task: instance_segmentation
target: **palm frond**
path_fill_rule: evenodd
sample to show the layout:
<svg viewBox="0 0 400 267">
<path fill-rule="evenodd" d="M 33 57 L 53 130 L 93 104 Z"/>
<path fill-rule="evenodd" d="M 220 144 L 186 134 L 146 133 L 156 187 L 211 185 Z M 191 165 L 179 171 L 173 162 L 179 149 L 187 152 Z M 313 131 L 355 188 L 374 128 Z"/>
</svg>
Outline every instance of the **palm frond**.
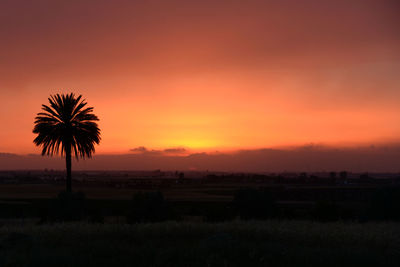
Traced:
<svg viewBox="0 0 400 267">
<path fill-rule="evenodd" d="M 38 113 L 35 119 L 33 133 L 37 134 L 34 143 L 38 146 L 42 146 L 42 155 L 52 155 L 60 153 L 63 155 L 68 147 L 73 152 L 76 158 L 90 158 L 95 151 L 95 144 L 99 144 L 101 139 L 100 134 L 100 130 L 97 123 L 99 119 L 93 112 L 93 107 L 86 107 L 87 103 L 81 96 L 75 97 L 75 94 L 71 93 L 69 94 L 61 94 L 51 95 L 48 99 L 50 105 L 42 105 L 42 112 Z"/>
</svg>

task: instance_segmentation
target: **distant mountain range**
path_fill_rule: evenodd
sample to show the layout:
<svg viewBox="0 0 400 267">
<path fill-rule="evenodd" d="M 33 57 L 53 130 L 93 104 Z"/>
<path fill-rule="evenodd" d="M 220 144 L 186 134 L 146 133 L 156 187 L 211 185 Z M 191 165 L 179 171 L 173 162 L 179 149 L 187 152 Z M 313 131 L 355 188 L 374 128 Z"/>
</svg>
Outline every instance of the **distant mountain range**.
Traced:
<svg viewBox="0 0 400 267">
<path fill-rule="evenodd" d="M 146 149 L 132 150 L 132 153 L 115 155 L 97 154 L 92 159 L 73 161 L 73 170 L 152 170 L 156 169 L 167 170 L 198 170 L 248 172 L 271 172 L 294 171 L 337 171 L 344 170 L 356 172 L 400 172 L 400 146 L 394 145 L 383 147 L 343 148 L 339 149 L 309 146 L 292 149 L 274 149 L 240 150 L 233 153 L 199 153 L 182 155 L 166 153 L 155 153 Z M 22 170 L 63 169 L 65 164 L 63 159 L 59 157 L 51 157 L 36 155 L 21 155 L 5 153 L 0 153 L 0 170 Z"/>
</svg>

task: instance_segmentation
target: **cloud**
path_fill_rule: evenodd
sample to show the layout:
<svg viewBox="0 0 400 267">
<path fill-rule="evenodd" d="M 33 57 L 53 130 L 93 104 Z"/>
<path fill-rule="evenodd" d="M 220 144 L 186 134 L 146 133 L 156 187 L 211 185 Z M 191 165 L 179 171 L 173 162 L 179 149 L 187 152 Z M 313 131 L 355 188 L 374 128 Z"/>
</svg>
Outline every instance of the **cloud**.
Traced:
<svg viewBox="0 0 400 267">
<path fill-rule="evenodd" d="M 148 152 L 147 148 L 143 146 L 139 146 L 141 147 L 137 147 L 129 150 L 132 152 L 139 153 L 144 153 Z"/>
<path fill-rule="evenodd" d="M 184 148 L 178 147 L 176 148 L 172 148 L 164 149 L 163 152 L 167 154 L 184 154 L 188 153 L 188 150 Z"/>
<path fill-rule="evenodd" d="M 133 152 L 135 154 L 149 155 L 154 156 L 158 155 L 162 155 L 164 153 L 160 150 L 150 150 L 143 146 L 139 146 L 139 147 L 134 148 L 129 151 Z"/>
<path fill-rule="evenodd" d="M 173 155 L 186 155 L 190 152 L 186 149 L 181 147 L 169 148 L 162 150 L 152 149 L 150 150 L 143 146 L 140 146 L 129 150 L 132 152 L 136 154 L 156 155 L 172 156 Z"/>
</svg>

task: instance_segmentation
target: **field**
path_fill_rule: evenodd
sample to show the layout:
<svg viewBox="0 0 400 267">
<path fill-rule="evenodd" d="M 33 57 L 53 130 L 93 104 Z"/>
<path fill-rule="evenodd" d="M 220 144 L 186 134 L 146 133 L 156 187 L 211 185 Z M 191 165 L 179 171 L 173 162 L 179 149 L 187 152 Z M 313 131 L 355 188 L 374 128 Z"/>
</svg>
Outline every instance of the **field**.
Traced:
<svg viewBox="0 0 400 267">
<path fill-rule="evenodd" d="M 174 212 L 181 220 L 198 221 L 220 221 L 229 220 L 235 217 L 232 203 L 235 193 L 242 188 L 251 188 L 263 191 L 268 191 L 276 201 L 280 219 L 295 219 L 299 220 L 314 219 L 325 217 L 330 220 L 365 220 L 369 203 L 378 188 L 399 182 L 392 179 L 350 179 L 345 183 L 339 179 L 304 177 L 287 178 L 250 175 L 244 177 L 240 174 L 233 176 L 216 176 L 211 178 L 171 179 L 157 177 L 137 178 L 110 172 L 90 175 L 85 173 L 77 174 L 78 178 L 85 177 L 74 181 L 74 192 L 84 192 L 86 200 L 87 215 L 103 216 L 105 222 L 116 221 L 123 222 L 132 205 L 132 196 L 138 192 L 149 192 L 160 191 Z M 34 218 L 38 221 L 49 213 L 49 209 L 53 204 L 58 193 L 64 190 L 64 181 L 51 179 L 40 180 L 47 173 L 41 172 L 27 174 L 14 172 L 15 179 L 7 185 L 6 180 L 0 186 L 0 225 L 6 223 L 10 219 L 21 219 Z M 322 204 L 319 211 L 315 211 L 317 204 Z M 391 207 L 394 202 L 388 198 Z M 55 173 L 52 177 L 63 174 Z M 395 200 L 398 205 L 400 202 Z"/>
<path fill-rule="evenodd" d="M 82 203 L 85 210 L 80 222 L 70 223 L 60 223 L 58 211 L 66 207 L 55 196 L 64 189 L 63 181 L 46 182 L 32 179 L 24 183 L 3 183 L 0 187 L 0 267 L 9 266 L 198 266 L 400 266 L 400 227 L 398 214 L 400 199 L 399 189 L 392 180 L 383 180 L 384 186 L 394 184 L 377 199 L 378 209 L 390 217 L 373 217 L 381 213 L 365 213 L 382 184 L 382 180 L 355 180 L 345 184 L 340 181 L 295 179 L 291 180 L 250 179 L 243 181 L 241 177 L 230 180 L 186 180 L 140 179 L 131 184 L 131 180 L 111 181 L 98 179 L 93 182 L 74 182 L 74 190 L 84 192 L 86 197 Z M 251 194 L 261 193 L 273 197 L 273 201 L 248 199 L 235 207 L 235 192 L 242 188 L 251 188 Z M 136 192 L 150 192 L 161 191 L 166 200 L 154 206 L 151 198 L 141 206 L 131 198 Z M 137 223 L 128 220 L 132 211 L 148 219 L 159 218 L 166 206 L 170 213 L 158 223 Z M 247 210 L 253 210 L 249 221 L 244 221 Z M 81 203 L 72 210 L 80 210 Z M 265 221 L 258 221 L 253 219 L 262 217 Z"/>
<path fill-rule="evenodd" d="M 215 201 L 230 201 L 233 197 L 234 190 L 244 185 L 240 185 L 225 184 L 217 185 L 188 185 L 175 185 L 172 187 L 164 188 L 155 186 L 153 187 L 149 187 L 139 186 L 131 188 L 125 188 L 107 187 L 99 185 L 93 186 L 84 186 L 78 185 L 74 186 L 74 191 L 80 191 L 84 192 L 88 198 L 97 199 L 131 199 L 134 193 L 140 191 L 149 191 L 160 190 L 168 200 Z M 11 185 L 0 185 L 0 199 L 24 199 L 47 198 L 51 198 L 57 195 L 60 191 L 65 190 L 65 185 L 37 184 L 13 184 Z"/>
<path fill-rule="evenodd" d="M 316 223 L 301 221 L 283 221 L 271 220 L 263 222 L 242 222 L 238 221 L 217 224 L 168 222 L 155 224 L 138 224 L 134 225 L 116 224 L 97 225 L 93 224 L 60 224 L 39 226 L 5 227 L 0 228 L 0 266 L 169 266 L 400 266 L 400 225 L 391 223 L 370 223 L 364 224 L 336 222 L 332 223 Z"/>
</svg>

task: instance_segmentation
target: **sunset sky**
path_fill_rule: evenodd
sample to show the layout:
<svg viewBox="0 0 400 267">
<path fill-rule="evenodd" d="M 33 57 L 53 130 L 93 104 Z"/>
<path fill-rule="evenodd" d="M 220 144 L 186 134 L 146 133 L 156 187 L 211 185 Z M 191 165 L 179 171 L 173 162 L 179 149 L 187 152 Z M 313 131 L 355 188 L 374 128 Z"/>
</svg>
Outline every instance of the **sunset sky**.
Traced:
<svg viewBox="0 0 400 267">
<path fill-rule="evenodd" d="M 99 125 L 102 131 L 102 142 L 96 149 L 97 154 L 127 153 L 138 147 L 157 150 L 183 148 L 193 151 L 222 151 L 322 144 L 328 146 L 356 146 L 400 143 L 400 1 L 392 0 L 328 1 L 318 0 L 234 1 L 110 1 L 0 0 L 0 90 L 1 94 L 0 117 L 0 152 L 21 154 L 40 153 L 33 143 L 34 136 L 32 132 L 34 118 L 50 94 L 74 92 L 83 95 L 100 119 Z"/>
</svg>

